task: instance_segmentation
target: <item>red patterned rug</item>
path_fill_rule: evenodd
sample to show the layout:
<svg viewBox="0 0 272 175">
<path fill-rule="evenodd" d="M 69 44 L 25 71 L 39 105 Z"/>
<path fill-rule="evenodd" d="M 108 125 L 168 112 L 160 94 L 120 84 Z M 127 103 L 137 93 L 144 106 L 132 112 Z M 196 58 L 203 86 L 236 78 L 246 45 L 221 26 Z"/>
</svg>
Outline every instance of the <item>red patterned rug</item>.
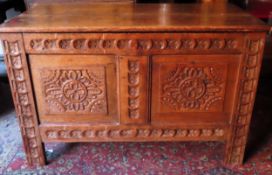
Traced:
<svg viewBox="0 0 272 175">
<path fill-rule="evenodd" d="M 272 129 L 272 97 L 271 93 L 272 81 L 269 85 L 260 88 L 258 93 L 251 130 L 245 164 L 242 166 L 224 166 L 222 162 L 223 158 L 224 146 L 222 143 L 214 142 L 174 142 L 140 143 L 89 143 L 67 144 L 46 144 L 46 153 L 49 160 L 49 164 L 42 168 L 32 169 L 27 167 L 18 126 L 14 112 L 0 116 L 0 174 L 6 175 L 26 175 L 30 174 L 45 175 L 65 174 L 80 175 L 118 175 L 131 174 L 164 175 L 162 174 L 170 175 L 174 174 L 179 175 L 234 175 L 238 174 L 253 175 L 272 175 L 272 137 L 271 133 Z M 270 95 L 266 94 L 270 91 Z"/>
</svg>

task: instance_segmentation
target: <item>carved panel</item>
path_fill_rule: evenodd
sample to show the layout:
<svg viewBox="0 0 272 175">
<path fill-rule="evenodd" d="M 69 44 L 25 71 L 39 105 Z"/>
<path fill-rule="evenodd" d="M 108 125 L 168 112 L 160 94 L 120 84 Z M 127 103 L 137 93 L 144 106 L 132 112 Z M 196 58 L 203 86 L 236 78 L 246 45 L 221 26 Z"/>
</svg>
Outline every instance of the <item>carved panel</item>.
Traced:
<svg viewBox="0 0 272 175">
<path fill-rule="evenodd" d="M 25 54 L 23 48 L 21 35 L 17 34 L 12 35 L 6 35 L 3 39 L 3 43 L 5 54 L 5 60 L 7 68 L 10 84 L 12 91 L 13 99 L 17 115 L 20 125 L 24 146 L 26 153 L 27 160 L 30 165 L 45 165 L 45 158 L 43 154 L 43 149 L 37 126 L 38 126 L 35 109 L 28 72 L 28 70 L 25 58 Z"/>
<path fill-rule="evenodd" d="M 105 68 L 102 66 L 92 66 L 87 69 L 42 69 L 40 73 L 43 86 L 44 99 L 47 105 L 47 112 L 53 114 L 53 113 L 74 112 L 78 112 L 99 113 L 106 114 L 107 112 L 106 90 L 105 83 Z"/>
<path fill-rule="evenodd" d="M 224 99 L 225 90 L 226 82 L 226 77 L 227 67 L 225 64 L 219 65 L 221 64 L 201 65 L 195 66 L 182 64 L 178 64 L 167 72 L 162 72 L 168 74 L 162 81 L 161 88 L 161 105 L 166 106 L 171 109 L 178 112 L 194 110 L 192 111 L 221 111 Z M 161 65 L 161 69 L 166 69 L 165 65 Z"/>
<path fill-rule="evenodd" d="M 105 53 L 117 54 L 117 53 L 135 54 L 135 52 L 146 53 L 157 53 L 163 51 L 163 54 L 190 52 L 213 52 L 215 51 L 228 53 L 229 52 L 240 52 L 242 44 L 243 44 L 241 38 L 236 35 L 231 36 L 231 35 L 226 36 L 222 35 L 206 35 L 204 38 L 203 35 L 192 35 L 192 36 L 180 34 L 160 34 L 159 37 L 155 34 L 141 34 L 133 35 L 103 34 L 103 36 L 99 34 L 91 35 L 78 34 L 73 36 L 64 34 L 59 34 L 55 35 L 51 34 L 25 34 L 26 42 L 26 49 L 31 53 L 68 53 L 66 52 L 75 53 L 79 52 L 90 53 Z"/>
<path fill-rule="evenodd" d="M 81 126 L 75 127 L 51 127 L 46 125 L 41 127 L 43 139 L 52 141 L 57 140 L 75 140 L 94 141 L 101 140 L 99 141 L 108 140 L 106 141 L 113 140 L 132 140 L 130 141 L 143 140 L 148 139 L 149 141 L 156 140 L 160 140 L 175 139 L 173 140 L 186 139 L 190 140 L 199 139 L 199 140 L 212 139 L 218 140 L 225 138 L 225 129 L 220 127 L 214 128 L 187 128 L 173 127 L 169 128 L 165 127 L 158 127 L 142 126 L 132 127 L 122 126 L 116 127 L 112 126 L 102 127 L 104 126 L 98 127 L 79 127 Z"/>
<path fill-rule="evenodd" d="M 262 57 L 262 53 L 264 45 L 264 39 L 261 39 L 260 36 L 255 37 L 254 35 L 249 37 L 247 44 L 247 48 L 244 60 L 241 74 L 240 79 L 239 97 L 235 115 L 234 117 L 230 139 L 227 144 L 226 151 L 226 155 L 225 162 L 233 164 L 242 164 L 243 160 L 245 148 L 249 127 L 251 117 L 257 88 L 260 69 L 261 65 Z"/>
<path fill-rule="evenodd" d="M 237 78 L 239 75 L 239 67 L 240 63 L 243 58 L 242 55 L 221 55 L 156 55 L 151 58 L 152 64 L 152 87 L 151 120 L 154 125 L 163 123 L 171 125 L 179 123 L 182 124 L 208 123 L 220 124 L 229 123 L 229 121 L 233 112 L 233 103 L 235 100 L 235 95 L 238 81 Z"/>
<path fill-rule="evenodd" d="M 97 55 L 93 56 L 87 55 L 29 55 L 29 64 L 31 69 L 35 95 L 37 103 L 37 107 L 39 114 L 40 123 L 49 122 L 64 122 L 68 121 L 72 123 L 75 122 L 107 122 L 114 123 L 119 120 L 118 112 L 117 89 L 117 83 L 116 60 L 115 56 L 101 55 Z"/>
</svg>

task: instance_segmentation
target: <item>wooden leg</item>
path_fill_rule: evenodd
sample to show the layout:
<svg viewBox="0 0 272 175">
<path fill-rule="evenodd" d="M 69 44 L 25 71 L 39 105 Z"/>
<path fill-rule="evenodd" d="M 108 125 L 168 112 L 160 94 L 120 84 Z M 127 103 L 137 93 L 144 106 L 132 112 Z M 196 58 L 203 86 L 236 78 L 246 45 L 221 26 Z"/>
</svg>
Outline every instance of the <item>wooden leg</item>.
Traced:
<svg viewBox="0 0 272 175">
<path fill-rule="evenodd" d="M 247 133 L 243 133 L 246 131 L 242 131 L 245 129 L 239 128 L 241 129 L 236 128 L 238 133 L 236 133 L 236 136 L 231 138 L 226 142 L 225 149 L 225 156 L 224 160 L 225 164 L 240 165 L 243 163 L 245 149 L 246 141 L 247 136 L 245 134 Z"/>
<path fill-rule="evenodd" d="M 21 34 L 6 34 L 0 37 L 3 41 L 4 50 L 5 54 L 5 60 L 11 89 L 14 103 L 21 131 L 24 146 L 28 163 L 30 166 L 39 165 L 37 166 L 45 165 L 45 160 L 44 147 L 41 140 L 39 132 L 38 124 L 38 120 L 33 98 L 31 82 L 25 53 Z"/>
<path fill-rule="evenodd" d="M 229 137 L 227 141 L 226 148 L 225 163 L 230 164 L 242 164 L 244 156 L 245 148 L 249 131 L 250 122 L 254 104 L 255 98 L 258 82 L 260 69 L 262 61 L 262 54 L 264 46 L 265 39 L 265 35 L 248 34 L 246 44 L 247 50 L 244 56 L 242 63 L 243 68 L 241 69 L 240 76 L 239 87 L 238 104 L 235 105 L 236 109 L 234 113 L 234 117 L 232 118 Z"/>
</svg>

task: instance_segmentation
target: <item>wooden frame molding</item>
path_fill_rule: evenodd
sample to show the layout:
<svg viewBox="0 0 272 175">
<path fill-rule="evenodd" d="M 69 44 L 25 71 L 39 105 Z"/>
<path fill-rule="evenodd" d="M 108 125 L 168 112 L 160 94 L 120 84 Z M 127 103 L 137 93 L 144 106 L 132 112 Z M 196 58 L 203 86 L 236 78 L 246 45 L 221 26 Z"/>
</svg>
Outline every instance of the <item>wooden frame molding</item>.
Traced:
<svg viewBox="0 0 272 175">
<path fill-rule="evenodd" d="M 240 80 L 240 86 L 239 91 L 237 108 L 232 122 L 230 135 L 226 146 L 226 150 L 225 163 L 234 164 L 241 164 L 243 163 L 245 148 L 249 131 L 250 122 L 254 105 L 255 98 L 258 82 L 261 65 L 265 39 L 265 35 L 248 34 L 247 39 L 246 46 L 246 50 L 245 57 L 243 61 L 242 66 Z"/>
<path fill-rule="evenodd" d="M 5 62 L 7 66 L 7 70 L 9 78 L 10 88 L 11 86 L 14 104 L 18 119 L 22 135 L 24 147 L 26 153 L 26 157 L 29 165 L 45 165 L 45 158 L 43 145 L 40 136 L 38 126 L 38 121 L 35 108 L 33 97 L 31 84 L 28 67 L 21 34 L 6 34 L 2 36 L 5 55 Z"/>
</svg>

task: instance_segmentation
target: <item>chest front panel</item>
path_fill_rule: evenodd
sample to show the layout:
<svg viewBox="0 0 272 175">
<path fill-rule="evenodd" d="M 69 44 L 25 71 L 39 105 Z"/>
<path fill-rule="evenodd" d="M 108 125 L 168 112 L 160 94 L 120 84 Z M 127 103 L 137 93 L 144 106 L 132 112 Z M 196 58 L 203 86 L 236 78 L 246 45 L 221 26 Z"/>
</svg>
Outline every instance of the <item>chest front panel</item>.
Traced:
<svg viewBox="0 0 272 175">
<path fill-rule="evenodd" d="M 196 125 L 201 124 L 212 125 L 216 124 L 226 125 L 230 122 L 235 102 L 240 66 L 243 59 L 244 36 L 237 34 L 203 34 L 185 33 L 175 34 L 170 33 L 154 34 L 94 34 L 24 34 L 26 50 L 29 54 L 29 59 L 37 102 L 39 115 L 41 123 L 60 122 L 96 123 L 97 122 L 117 124 L 170 125 L 182 124 Z"/>
</svg>

